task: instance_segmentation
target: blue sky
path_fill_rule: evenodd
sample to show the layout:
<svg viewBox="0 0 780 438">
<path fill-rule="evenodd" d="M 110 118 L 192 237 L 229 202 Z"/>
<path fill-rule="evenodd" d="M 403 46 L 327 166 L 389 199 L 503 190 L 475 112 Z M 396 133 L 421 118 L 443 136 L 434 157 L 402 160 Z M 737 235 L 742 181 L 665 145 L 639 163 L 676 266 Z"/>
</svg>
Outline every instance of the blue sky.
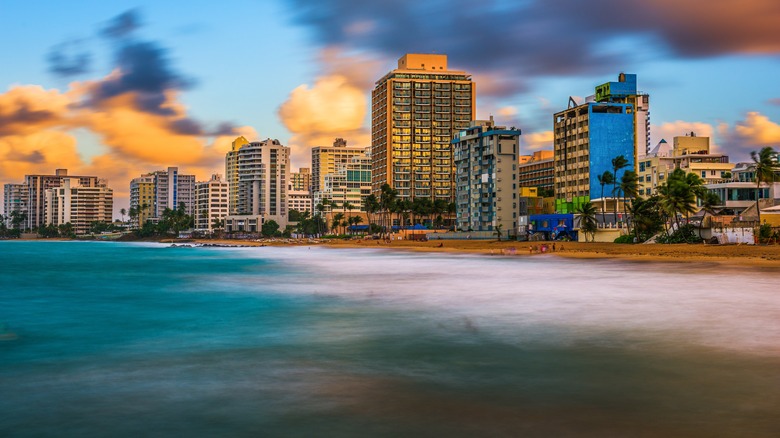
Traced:
<svg viewBox="0 0 780 438">
<path fill-rule="evenodd" d="M 368 145 L 369 88 L 406 52 L 448 53 L 450 68 L 472 72 L 477 83 L 478 117 L 495 115 L 497 122 L 523 128 L 525 152 L 549 146 L 553 112 L 565 107 L 569 96 L 588 96 L 597 84 L 615 80 L 619 72 L 637 73 L 640 89 L 651 94 L 652 143 L 694 130 L 700 135 L 711 135 L 717 147 L 738 162 L 763 145 L 780 146 L 780 46 L 780 4 L 774 0 L 672 1 L 621 2 L 616 0 L 488 1 L 478 6 L 465 0 L 385 1 L 322 0 L 318 2 L 233 0 L 175 2 L 127 1 L 0 1 L 0 126 L 0 182 L 15 182 L 28 172 L 48 172 L 60 164 L 81 172 L 104 173 L 121 199 L 131 176 L 175 164 L 205 180 L 210 172 L 218 172 L 229 140 L 239 134 L 276 138 L 293 147 L 293 166 L 308 165 L 310 148 L 344 136 L 354 145 Z M 127 66 L 157 68 L 162 76 L 127 75 Z M 108 29 L 126 23 L 121 34 L 108 35 Z M 70 62 L 82 55 L 89 63 Z"/>
</svg>

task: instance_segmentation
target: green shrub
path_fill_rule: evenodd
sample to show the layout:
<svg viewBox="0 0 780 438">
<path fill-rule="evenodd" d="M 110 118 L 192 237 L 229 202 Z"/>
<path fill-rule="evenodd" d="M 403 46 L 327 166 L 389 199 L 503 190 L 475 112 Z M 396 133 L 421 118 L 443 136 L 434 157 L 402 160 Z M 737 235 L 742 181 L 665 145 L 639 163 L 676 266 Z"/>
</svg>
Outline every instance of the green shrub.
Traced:
<svg viewBox="0 0 780 438">
<path fill-rule="evenodd" d="M 635 243 L 634 240 L 634 236 L 632 235 L 624 235 L 620 236 L 614 240 L 614 243 L 625 244 L 631 244 Z"/>
<path fill-rule="evenodd" d="M 657 239 L 657 243 L 668 244 L 691 243 L 701 243 L 702 239 L 695 232 L 694 226 L 690 224 L 685 224 L 668 236 L 661 236 Z"/>
</svg>

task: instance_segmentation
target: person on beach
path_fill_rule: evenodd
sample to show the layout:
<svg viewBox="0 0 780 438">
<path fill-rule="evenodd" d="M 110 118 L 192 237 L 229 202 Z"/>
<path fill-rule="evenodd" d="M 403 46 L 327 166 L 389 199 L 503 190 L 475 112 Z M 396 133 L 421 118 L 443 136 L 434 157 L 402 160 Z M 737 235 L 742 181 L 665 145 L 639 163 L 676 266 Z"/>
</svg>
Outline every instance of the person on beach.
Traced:
<svg viewBox="0 0 780 438">
<path fill-rule="evenodd" d="M 555 242 L 553 242 L 552 247 L 552 252 L 555 252 L 556 248 L 556 246 Z"/>
</svg>

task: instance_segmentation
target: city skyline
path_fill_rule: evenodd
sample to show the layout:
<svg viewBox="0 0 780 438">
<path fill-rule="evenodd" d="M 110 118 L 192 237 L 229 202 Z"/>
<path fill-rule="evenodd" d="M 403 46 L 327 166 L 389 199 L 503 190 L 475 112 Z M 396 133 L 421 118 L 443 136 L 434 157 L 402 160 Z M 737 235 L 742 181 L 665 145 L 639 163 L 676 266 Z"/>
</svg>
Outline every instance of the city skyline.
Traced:
<svg viewBox="0 0 780 438">
<path fill-rule="evenodd" d="M 565 108 L 569 94 L 581 101 L 587 96 L 577 95 L 624 72 L 638 74 L 640 90 L 651 93 L 651 145 L 691 131 L 712 138 L 713 150 L 729 155 L 732 162 L 748 160 L 749 151 L 780 144 L 780 90 L 773 81 L 780 69 L 780 36 L 772 26 L 780 21 L 780 6 L 771 1 L 719 2 L 689 1 L 682 5 L 661 0 L 630 7 L 611 0 L 585 4 L 577 2 L 493 2 L 477 9 L 465 2 L 447 2 L 447 14 L 439 10 L 445 3 L 323 1 L 312 6 L 300 1 L 192 3 L 184 15 L 176 5 L 147 2 L 10 3 L 0 18 L 0 55 L 11 60 L 0 74 L 0 182 L 17 183 L 28 173 L 50 173 L 55 167 L 108 179 L 115 192 L 115 208 L 126 207 L 131 177 L 176 165 L 202 182 L 213 173 L 224 173 L 224 157 L 235 137 L 243 134 L 252 142 L 274 137 L 292 149 L 293 170 L 308 166 L 311 146 L 327 146 L 340 136 L 356 147 L 370 146 L 370 90 L 404 53 L 446 53 L 453 69 L 472 72 L 477 91 L 475 120 L 494 116 L 499 124 L 522 128 L 520 154 L 552 148 L 552 114 Z"/>
</svg>

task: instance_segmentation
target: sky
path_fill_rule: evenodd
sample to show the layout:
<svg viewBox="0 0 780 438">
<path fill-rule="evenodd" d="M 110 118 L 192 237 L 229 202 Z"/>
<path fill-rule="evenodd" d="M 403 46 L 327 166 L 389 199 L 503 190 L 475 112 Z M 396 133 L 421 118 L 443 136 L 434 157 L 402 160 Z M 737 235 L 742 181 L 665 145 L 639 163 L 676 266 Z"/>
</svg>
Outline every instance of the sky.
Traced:
<svg viewBox="0 0 780 438">
<path fill-rule="evenodd" d="M 129 181 L 135 176 L 174 165 L 204 181 L 213 173 L 224 173 L 224 155 L 238 134 L 255 141 L 273 137 L 292 148 L 292 169 L 310 165 L 310 148 L 344 138 L 353 146 L 370 146 L 370 91 L 377 79 L 396 67 L 397 59 L 407 52 L 448 54 L 449 68 L 469 72 L 477 84 L 477 118 L 495 117 L 497 124 L 521 128 L 521 154 L 552 147 L 552 114 L 566 107 L 569 95 L 581 102 L 599 84 L 616 80 L 619 72 L 636 73 L 640 90 L 650 94 L 651 143 L 692 132 L 710 137 L 715 151 L 728 154 L 732 162 L 749 160 L 749 152 L 765 146 L 780 147 L 780 3 L 776 0 L 498 0 L 477 2 L 461 0 L 252 0 L 193 1 L 0 0 L 0 183 L 18 183 L 29 173 L 52 173 L 57 168 L 105 178 L 115 194 L 115 211 L 128 207 Z"/>
</svg>

